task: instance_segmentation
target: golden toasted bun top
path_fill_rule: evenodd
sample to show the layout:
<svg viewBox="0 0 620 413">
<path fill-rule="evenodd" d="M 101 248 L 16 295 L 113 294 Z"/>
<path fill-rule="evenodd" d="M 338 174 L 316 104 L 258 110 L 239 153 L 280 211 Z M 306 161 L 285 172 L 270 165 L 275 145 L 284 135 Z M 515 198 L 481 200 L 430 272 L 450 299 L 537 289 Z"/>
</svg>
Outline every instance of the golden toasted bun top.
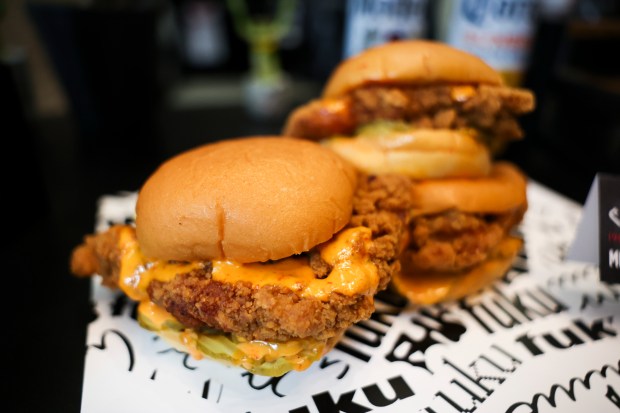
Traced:
<svg viewBox="0 0 620 413">
<path fill-rule="evenodd" d="M 412 84 L 457 83 L 503 85 L 502 77 L 495 70 L 478 57 L 442 43 L 426 40 L 403 40 L 386 43 L 367 49 L 357 55 L 345 60 L 335 69 L 323 91 L 324 98 L 341 96 L 356 88 L 371 84 Z"/>
<path fill-rule="evenodd" d="M 140 190 L 136 208 L 136 228 L 138 240 L 144 254 L 151 258 L 185 261 L 216 259 L 228 259 L 243 263 L 274 260 L 303 252 L 329 239 L 349 221 L 352 209 L 352 199 L 356 183 L 355 170 L 331 151 L 313 142 L 281 137 L 263 136 L 232 139 L 199 147 L 176 156 L 164 163 L 153 173 Z"/>
</svg>

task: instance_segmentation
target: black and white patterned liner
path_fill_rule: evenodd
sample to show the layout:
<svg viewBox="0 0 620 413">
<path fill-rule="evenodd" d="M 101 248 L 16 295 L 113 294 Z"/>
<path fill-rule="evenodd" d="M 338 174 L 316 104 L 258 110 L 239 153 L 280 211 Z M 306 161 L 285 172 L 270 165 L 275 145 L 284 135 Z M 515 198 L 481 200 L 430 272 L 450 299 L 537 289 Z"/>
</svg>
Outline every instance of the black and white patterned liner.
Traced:
<svg viewBox="0 0 620 413">
<path fill-rule="evenodd" d="M 525 238 L 525 249 L 505 277 L 481 293 L 458 302 L 425 307 L 413 307 L 397 296 L 384 292 L 377 300 L 377 310 L 371 319 L 350 328 L 336 349 L 304 372 L 291 372 L 280 378 L 255 376 L 240 369 L 205 360 L 198 361 L 174 349 L 135 322 L 135 305 L 120 294 L 100 286 L 98 277 L 93 279 L 92 296 L 98 316 L 88 327 L 82 407 L 83 412 L 273 412 L 315 413 L 384 411 L 437 413 L 478 412 L 620 412 L 620 287 L 601 284 L 596 265 L 564 261 L 564 254 L 571 242 L 581 215 L 581 206 L 534 182 L 528 184 L 529 209 L 519 230 Z M 95 229 L 102 230 L 112 223 L 133 221 L 136 194 L 131 192 L 101 197 Z"/>
</svg>

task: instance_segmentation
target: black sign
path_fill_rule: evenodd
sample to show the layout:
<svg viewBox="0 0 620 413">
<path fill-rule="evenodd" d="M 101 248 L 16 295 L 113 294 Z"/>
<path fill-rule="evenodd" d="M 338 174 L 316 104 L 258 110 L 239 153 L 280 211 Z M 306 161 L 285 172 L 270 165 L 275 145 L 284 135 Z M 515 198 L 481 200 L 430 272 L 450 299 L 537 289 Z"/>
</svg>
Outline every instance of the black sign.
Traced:
<svg viewBox="0 0 620 413">
<path fill-rule="evenodd" d="M 620 283 L 620 176 L 604 174 L 598 174 L 599 196 L 599 259 L 600 272 L 601 280 L 608 283 Z"/>
</svg>

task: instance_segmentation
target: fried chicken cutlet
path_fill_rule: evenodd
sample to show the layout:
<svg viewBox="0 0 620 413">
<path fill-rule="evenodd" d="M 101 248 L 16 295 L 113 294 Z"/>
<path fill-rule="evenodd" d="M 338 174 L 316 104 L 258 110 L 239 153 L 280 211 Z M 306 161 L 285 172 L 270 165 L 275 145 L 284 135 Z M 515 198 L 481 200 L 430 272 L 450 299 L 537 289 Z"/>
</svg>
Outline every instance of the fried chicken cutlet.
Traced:
<svg viewBox="0 0 620 413">
<path fill-rule="evenodd" d="M 302 296 L 292 289 L 279 285 L 253 285 L 247 281 L 227 282 L 212 280 L 212 264 L 206 260 L 202 266 L 177 275 L 169 281 L 151 281 L 147 291 L 150 299 L 170 313 L 184 326 L 196 329 L 209 328 L 225 332 L 236 331 L 248 340 L 273 340 L 278 341 L 304 337 L 325 338 L 333 336 L 355 322 L 368 317 L 374 310 L 373 300 L 366 295 L 331 294 L 326 300 L 310 296 Z M 372 242 L 368 252 L 379 273 L 379 289 L 385 289 L 393 272 L 399 269 L 398 255 L 402 247 L 407 209 L 410 203 L 408 186 L 412 183 L 399 177 L 377 177 L 365 176 L 361 180 L 353 202 L 353 214 L 348 228 L 364 226 L 372 230 Z M 121 239 L 128 236 L 135 241 L 135 230 L 132 226 L 117 225 L 102 233 L 85 237 L 85 242 L 74 251 L 71 266 L 73 273 L 84 276 L 100 274 L 104 285 L 114 288 L 118 287 L 121 264 Z M 323 279 L 330 270 L 329 266 L 314 249 L 299 255 L 296 259 L 307 261 L 317 279 Z"/>
</svg>

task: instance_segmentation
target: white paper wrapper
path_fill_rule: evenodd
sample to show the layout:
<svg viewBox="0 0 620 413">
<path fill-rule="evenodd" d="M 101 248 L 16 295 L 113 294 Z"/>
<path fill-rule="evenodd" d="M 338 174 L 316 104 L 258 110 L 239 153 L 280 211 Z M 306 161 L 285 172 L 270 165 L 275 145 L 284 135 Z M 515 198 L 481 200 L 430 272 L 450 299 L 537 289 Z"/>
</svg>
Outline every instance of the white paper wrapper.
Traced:
<svg viewBox="0 0 620 413">
<path fill-rule="evenodd" d="M 520 228 L 525 238 L 525 250 L 506 276 L 485 291 L 460 302 L 426 307 L 412 307 L 398 297 L 382 294 L 377 300 L 377 310 L 371 319 L 350 328 L 338 347 L 304 372 L 291 372 L 280 378 L 255 376 L 242 370 L 207 360 L 198 361 L 173 349 L 153 333 L 139 327 L 133 316 L 136 306 L 120 294 L 99 286 L 99 278 L 94 278 L 92 294 L 98 316 L 88 327 L 82 406 L 83 412 L 262 412 L 326 413 L 337 412 L 399 411 L 433 413 L 476 412 L 480 413 L 571 412 L 620 412 L 620 286 L 600 284 L 597 266 L 585 263 L 564 261 L 563 256 L 572 241 L 582 211 L 578 205 L 534 182 L 528 185 L 529 209 Z M 99 230 L 114 222 L 122 222 L 133 217 L 135 193 L 101 198 L 97 223 Z"/>
</svg>

